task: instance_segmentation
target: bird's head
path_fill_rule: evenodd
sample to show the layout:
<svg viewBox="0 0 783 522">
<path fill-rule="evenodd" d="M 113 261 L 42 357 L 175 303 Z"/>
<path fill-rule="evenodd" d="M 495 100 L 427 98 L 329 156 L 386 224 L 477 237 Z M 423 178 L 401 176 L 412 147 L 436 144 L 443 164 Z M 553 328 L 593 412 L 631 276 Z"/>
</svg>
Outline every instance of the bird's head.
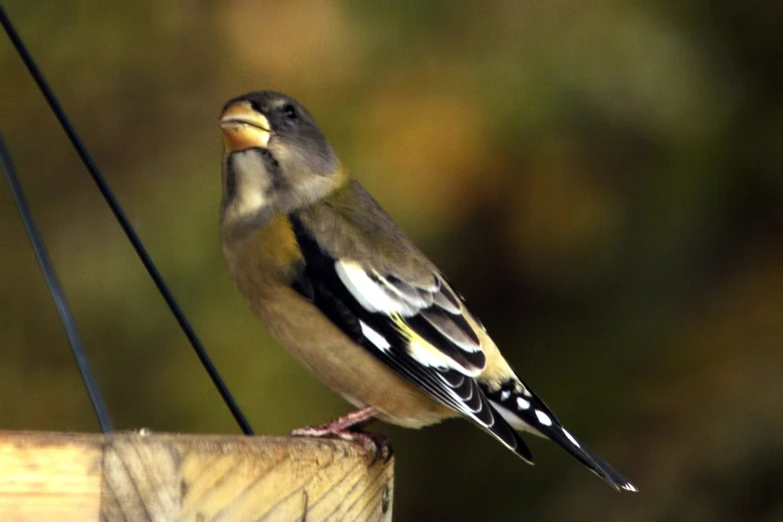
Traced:
<svg viewBox="0 0 783 522">
<path fill-rule="evenodd" d="M 286 95 L 270 91 L 251 92 L 231 100 L 224 106 L 219 123 L 224 134 L 225 152 L 223 167 L 223 215 L 232 214 L 235 218 L 246 217 L 265 211 L 287 213 L 317 201 L 345 182 L 346 176 L 333 150 L 310 114 L 301 104 Z"/>
</svg>

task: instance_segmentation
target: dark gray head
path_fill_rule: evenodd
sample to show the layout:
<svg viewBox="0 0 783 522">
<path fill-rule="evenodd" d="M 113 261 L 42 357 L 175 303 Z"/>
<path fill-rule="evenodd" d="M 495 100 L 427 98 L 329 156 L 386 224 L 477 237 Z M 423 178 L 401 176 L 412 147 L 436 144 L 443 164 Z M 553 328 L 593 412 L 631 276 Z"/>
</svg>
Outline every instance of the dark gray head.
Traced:
<svg viewBox="0 0 783 522">
<path fill-rule="evenodd" d="M 295 100 L 283 94 L 270 91 L 258 91 L 234 98 L 225 104 L 219 121 L 225 137 L 223 213 L 246 215 L 262 210 L 286 213 L 313 203 L 344 183 L 346 177 L 334 152 L 309 112 Z"/>
</svg>

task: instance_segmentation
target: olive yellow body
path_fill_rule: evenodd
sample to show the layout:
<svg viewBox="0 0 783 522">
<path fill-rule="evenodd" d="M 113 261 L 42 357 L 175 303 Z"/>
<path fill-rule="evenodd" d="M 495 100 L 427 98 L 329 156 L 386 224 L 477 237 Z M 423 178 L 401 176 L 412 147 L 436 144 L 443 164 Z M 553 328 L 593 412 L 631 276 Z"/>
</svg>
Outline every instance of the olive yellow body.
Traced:
<svg viewBox="0 0 783 522">
<path fill-rule="evenodd" d="M 381 413 L 378 417 L 382 420 L 407 427 L 419 428 L 459 414 L 430 398 L 390 369 L 365 349 L 351 340 L 312 304 L 291 288 L 289 282 L 291 263 L 300 255 L 288 217 L 275 213 L 266 225 L 239 238 L 226 233 L 221 234 L 223 252 L 230 274 L 242 295 L 256 314 L 269 328 L 276 340 L 316 377 L 356 406 L 372 405 Z"/>
</svg>

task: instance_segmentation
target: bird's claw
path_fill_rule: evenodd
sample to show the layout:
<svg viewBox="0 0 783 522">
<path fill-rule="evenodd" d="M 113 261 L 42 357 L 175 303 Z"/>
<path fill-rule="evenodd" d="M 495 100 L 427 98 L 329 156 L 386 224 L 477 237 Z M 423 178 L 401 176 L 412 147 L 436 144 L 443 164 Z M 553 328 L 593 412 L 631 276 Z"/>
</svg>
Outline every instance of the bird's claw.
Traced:
<svg viewBox="0 0 783 522">
<path fill-rule="evenodd" d="M 329 423 L 322 425 L 296 429 L 291 432 L 291 436 L 318 438 L 336 438 L 347 441 L 358 443 L 367 452 L 372 456 L 371 465 L 380 460 L 387 463 L 393 454 L 393 449 L 387 436 L 377 433 L 369 433 L 356 429 L 346 428 L 342 426 L 336 426 Z"/>
</svg>

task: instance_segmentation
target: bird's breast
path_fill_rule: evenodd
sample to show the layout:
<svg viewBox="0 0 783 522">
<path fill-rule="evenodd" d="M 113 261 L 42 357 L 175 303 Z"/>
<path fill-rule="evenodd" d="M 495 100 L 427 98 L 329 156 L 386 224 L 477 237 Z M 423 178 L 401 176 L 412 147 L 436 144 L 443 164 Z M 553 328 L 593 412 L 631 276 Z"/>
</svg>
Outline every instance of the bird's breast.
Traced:
<svg viewBox="0 0 783 522">
<path fill-rule="evenodd" d="M 273 214 L 265 226 L 239 237 L 232 237 L 226 233 L 221 237 L 224 256 L 231 276 L 241 293 L 255 309 L 266 298 L 288 287 L 291 275 L 296 272 L 297 266 L 303 262 L 302 254 L 293 231 L 290 219 L 284 214 Z"/>
</svg>

